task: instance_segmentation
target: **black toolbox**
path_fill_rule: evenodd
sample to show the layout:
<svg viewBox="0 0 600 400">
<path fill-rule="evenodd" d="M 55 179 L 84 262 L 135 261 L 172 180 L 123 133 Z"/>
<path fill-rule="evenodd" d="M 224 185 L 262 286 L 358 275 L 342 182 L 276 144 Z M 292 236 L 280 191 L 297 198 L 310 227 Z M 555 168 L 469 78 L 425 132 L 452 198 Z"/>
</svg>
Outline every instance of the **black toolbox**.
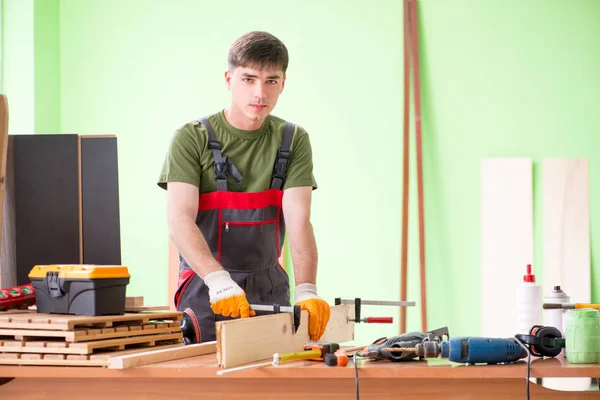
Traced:
<svg viewBox="0 0 600 400">
<path fill-rule="evenodd" d="M 69 314 L 90 316 L 111 315 L 121 315 L 125 314 L 126 286 L 130 281 L 130 276 L 127 267 L 115 265 L 36 265 L 28 274 L 35 292 L 37 309 L 38 313 L 46 313 Z"/>
</svg>

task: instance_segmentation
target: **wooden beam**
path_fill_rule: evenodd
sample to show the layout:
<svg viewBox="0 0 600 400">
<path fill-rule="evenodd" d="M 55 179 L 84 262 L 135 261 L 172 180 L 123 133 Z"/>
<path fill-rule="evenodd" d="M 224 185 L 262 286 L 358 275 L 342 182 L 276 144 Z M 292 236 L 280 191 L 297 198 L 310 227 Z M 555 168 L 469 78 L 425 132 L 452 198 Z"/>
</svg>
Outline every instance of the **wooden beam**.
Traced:
<svg viewBox="0 0 600 400">
<path fill-rule="evenodd" d="M 543 163 L 543 255 L 544 275 L 543 294 L 549 294 L 552 290 L 553 286 L 558 285 L 571 297 L 572 302 L 586 303 L 591 301 L 590 242 L 589 187 L 589 168 L 587 159 L 545 159 Z"/>
<path fill-rule="evenodd" d="M 539 273 L 533 262 L 533 209 L 532 160 L 527 158 L 483 159 L 481 165 L 481 288 L 480 296 L 481 336 L 512 337 L 518 332 L 516 315 L 517 305 L 516 294 L 528 264 L 532 264 L 535 272 Z"/>
<path fill-rule="evenodd" d="M 16 265 L 14 223 L 14 184 L 12 162 L 12 156 L 9 161 L 8 154 L 9 140 L 12 152 L 12 142 L 8 135 L 9 117 L 8 103 L 6 95 L 0 95 L 0 250 L 0 288 L 7 288 L 16 285 Z"/>
<path fill-rule="evenodd" d="M 150 351 L 117 357 L 111 357 L 108 362 L 108 368 L 113 369 L 120 369 L 136 367 L 151 364 L 185 358 L 199 356 L 216 352 L 216 341 L 197 344 L 187 345 L 174 348 Z"/>
<path fill-rule="evenodd" d="M 301 322 L 297 332 L 293 333 L 293 315 L 289 313 L 261 316 L 245 319 L 240 319 L 218 322 L 216 326 L 217 358 L 219 366 L 229 368 L 270 358 L 277 352 L 292 352 L 302 350 L 302 346 L 310 341 L 308 330 L 308 311 L 301 311 Z M 354 322 L 348 321 L 354 318 L 354 305 L 349 305 L 331 306 L 331 316 L 324 335 L 319 341 L 341 343 L 354 340 Z"/>
</svg>

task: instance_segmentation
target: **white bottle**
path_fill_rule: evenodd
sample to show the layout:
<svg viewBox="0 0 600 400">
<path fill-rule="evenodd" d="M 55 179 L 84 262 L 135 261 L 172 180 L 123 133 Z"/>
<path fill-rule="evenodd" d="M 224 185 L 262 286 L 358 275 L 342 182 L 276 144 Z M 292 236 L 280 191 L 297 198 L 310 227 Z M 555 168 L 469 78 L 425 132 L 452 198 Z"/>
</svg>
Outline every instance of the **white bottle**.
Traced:
<svg viewBox="0 0 600 400">
<path fill-rule="evenodd" d="M 531 329 L 535 325 L 542 325 L 542 287 L 535 282 L 535 275 L 532 274 L 531 268 L 531 264 L 527 264 L 527 273 L 523 278 L 523 283 L 519 286 L 517 296 L 517 322 L 518 334 L 529 334 Z"/>
<path fill-rule="evenodd" d="M 552 326 L 558 329 L 561 332 L 563 339 L 565 334 L 564 333 L 565 321 L 564 319 L 565 309 L 545 309 L 544 312 L 544 322 L 545 326 Z M 570 303 L 570 297 L 562 290 L 560 286 L 554 286 L 552 292 L 545 296 L 544 301 L 545 303 L 566 304 Z"/>
</svg>

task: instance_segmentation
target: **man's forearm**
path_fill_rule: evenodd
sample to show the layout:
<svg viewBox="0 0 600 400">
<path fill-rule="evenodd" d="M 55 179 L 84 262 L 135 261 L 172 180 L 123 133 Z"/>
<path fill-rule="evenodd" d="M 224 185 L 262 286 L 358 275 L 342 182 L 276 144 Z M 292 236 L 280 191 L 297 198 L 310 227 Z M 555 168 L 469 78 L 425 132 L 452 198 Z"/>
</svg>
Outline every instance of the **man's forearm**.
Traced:
<svg viewBox="0 0 600 400">
<path fill-rule="evenodd" d="M 290 245 L 292 260 L 294 268 L 295 282 L 296 286 L 303 283 L 309 283 L 316 284 L 316 278 L 318 258 L 317 248 L 312 225 L 308 220 L 300 225 L 295 227 L 294 230 L 288 232 L 288 236 L 290 241 Z"/>
<path fill-rule="evenodd" d="M 221 265 L 216 261 L 209 248 L 204 237 L 197 226 L 191 221 L 182 219 L 170 222 L 169 231 L 169 235 L 179 252 L 194 271 L 198 275 L 203 278 L 209 273 L 223 269 Z"/>
</svg>

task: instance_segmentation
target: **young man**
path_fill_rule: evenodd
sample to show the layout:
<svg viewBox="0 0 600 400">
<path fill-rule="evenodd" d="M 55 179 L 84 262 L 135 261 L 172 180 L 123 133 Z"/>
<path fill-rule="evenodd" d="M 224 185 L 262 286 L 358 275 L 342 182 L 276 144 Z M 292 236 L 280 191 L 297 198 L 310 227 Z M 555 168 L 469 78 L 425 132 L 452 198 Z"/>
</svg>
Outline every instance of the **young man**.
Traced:
<svg viewBox="0 0 600 400">
<path fill-rule="evenodd" d="M 306 131 L 271 114 L 284 87 L 289 55 L 284 44 L 274 36 L 265 32 L 250 32 L 237 39 L 230 47 L 225 82 L 231 93 L 231 104 L 222 111 L 183 126 L 175 134 L 166 157 L 158 184 L 167 190 L 167 206 L 169 234 L 180 255 L 179 287 L 175 296 L 176 309 L 184 312 L 184 322 L 188 342 L 202 342 L 215 340 L 215 322 L 229 318 L 255 316 L 249 304 L 290 305 L 290 289 L 288 275 L 278 263 L 286 230 L 289 237 L 296 284 L 296 304 L 309 311 L 309 331 L 311 340 L 317 340 L 322 336 L 330 316 L 330 306 L 316 294 L 317 249 L 310 219 L 311 194 L 317 187 L 313 174 L 311 145 Z"/>
</svg>

